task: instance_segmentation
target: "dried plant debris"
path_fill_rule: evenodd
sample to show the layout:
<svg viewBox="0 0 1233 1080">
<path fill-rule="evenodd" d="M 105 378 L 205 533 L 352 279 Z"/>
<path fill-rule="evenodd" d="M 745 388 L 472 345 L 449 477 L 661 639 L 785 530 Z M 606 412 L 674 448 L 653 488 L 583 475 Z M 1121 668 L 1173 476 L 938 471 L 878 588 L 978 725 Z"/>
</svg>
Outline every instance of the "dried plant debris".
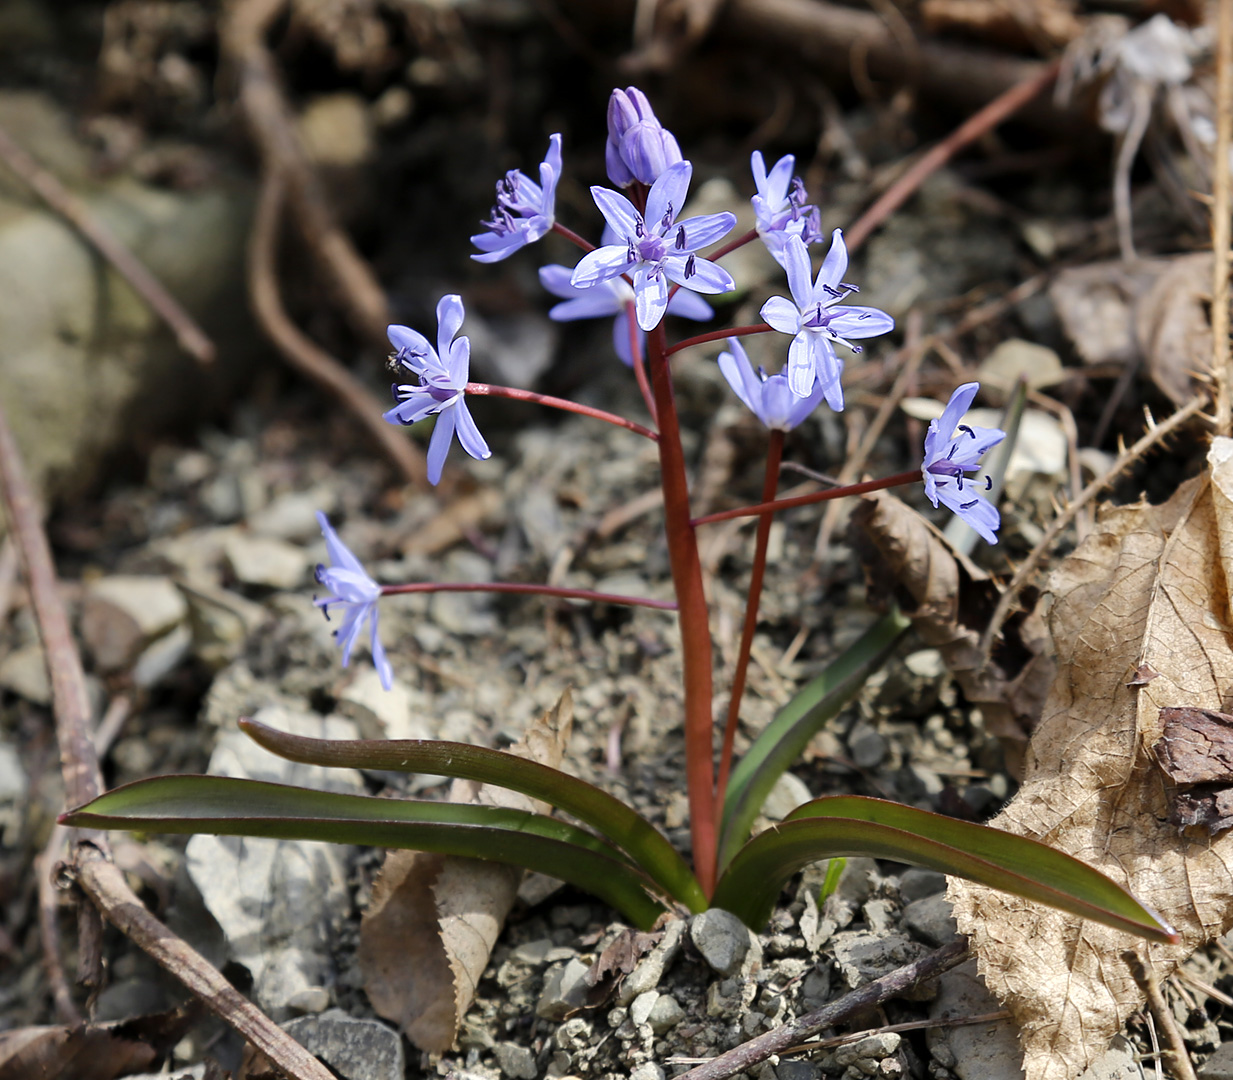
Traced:
<svg viewBox="0 0 1233 1080">
<path fill-rule="evenodd" d="M 362 920 L 358 957 L 369 999 L 380 1016 L 397 1022 L 417 1048 L 439 1054 L 453 1045 L 463 1018 L 475 997 L 477 985 L 517 894 L 523 871 L 512 867 L 479 860 L 395 850 L 388 853 L 370 905 Z M 529 727 L 522 741 L 509 752 L 559 769 L 572 726 L 572 700 L 567 691 L 555 706 Z M 523 795 L 485 785 L 457 782 L 451 786 L 452 801 L 476 801 L 546 814 L 550 808 Z"/>
<path fill-rule="evenodd" d="M 1197 826 L 1215 835 L 1233 826 L 1233 716 L 1209 709 L 1167 707 L 1162 709 L 1160 719 L 1163 733 L 1153 749 L 1162 770 L 1171 782 L 1180 788 L 1175 794 L 1170 820 L 1181 829 Z"/>
<path fill-rule="evenodd" d="M 1024 747 L 1039 718 L 1041 703 L 1054 672 L 1043 623 L 1032 611 L 1015 618 L 1002 629 L 1002 646 L 991 663 L 985 664 L 979 640 L 998 595 L 990 576 L 957 553 L 922 515 L 885 491 L 867 496 L 852 517 L 855 525 L 863 529 L 875 549 L 866 556 L 866 575 L 871 582 L 895 582 L 894 592 L 924 643 L 938 649 L 969 701 L 982 709 L 987 729 L 1003 741 L 1011 771 L 1015 773 Z"/>
<path fill-rule="evenodd" d="M 1166 504 L 1124 506 L 1107 511 L 1095 532 L 1052 574 L 1050 623 L 1059 667 L 1032 742 L 1024 786 L 994 825 L 1046 840 L 1124 883 L 1179 931 L 1182 945 L 1141 948 L 1139 956 L 1162 981 L 1187 955 L 1233 926 L 1233 841 L 1228 834 L 1193 837 L 1171 825 L 1169 792 L 1151 750 L 1165 734 L 1162 709 L 1218 710 L 1227 707 L 1233 669 L 1227 622 L 1230 538 L 1233 534 L 1233 440 L 1217 439 L 1210 450 L 1208 473 L 1182 485 Z M 949 887 L 960 929 L 971 935 L 986 982 L 1011 1010 L 1021 1029 L 1028 1080 L 1068 1080 L 1098 1057 L 1144 999 L 1124 952 L 1131 943 L 1127 936 L 957 880 Z M 1155 677 L 1141 677 L 1146 664 Z"/>
</svg>

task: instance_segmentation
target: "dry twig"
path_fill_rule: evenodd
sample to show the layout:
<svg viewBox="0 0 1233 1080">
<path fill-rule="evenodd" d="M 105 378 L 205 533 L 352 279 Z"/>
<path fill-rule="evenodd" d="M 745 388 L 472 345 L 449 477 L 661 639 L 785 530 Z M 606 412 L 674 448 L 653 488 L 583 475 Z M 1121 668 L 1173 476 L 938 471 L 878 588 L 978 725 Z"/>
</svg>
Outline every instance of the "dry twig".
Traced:
<svg viewBox="0 0 1233 1080">
<path fill-rule="evenodd" d="M 1216 432 L 1221 435 L 1233 435 L 1233 410 L 1230 405 L 1229 290 L 1231 187 L 1229 157 L 1233 135 L 1233 0 L 1220 0 L 1217 31 L 1217 132 L 1214 161 L 1212 221 L 1213 268 L 1211 317 L 1212 335 L 1212 373 L 1216 386 Z"/>
<path fill-rule="evenodd" d="M 282 173 L 272 168 L 263 177 L 248 253 L 249 292 L 254 311 L 266 332 L 287 361 L 299 371 L 347 407 L 410 483 L 427 488 L 427 473 L 422 453 L 405 436 L 401 429 L 382 420 L 383 405 L 350 372 L 298 329 L 284 309 L 278 290 L 275 258 L 284 187 Z"/>
<path fill-rule="evenodd" d="M 741 1045 L 678 1076 L 675 1080 L 722 1080 L 751 1068 L 775 1054 L 782 1053 L 827 1027 L 832 1027 L 897 995 L 927 979 L 935 978 L 965 960 L 968 955 L 968 946 L 965 938 L 945 946 L 866 985 L 823 1007 Z"/>
<path fill-rule="evenodd" d="M 83 202 L 66 189 L 55 176 L 41 166 L 0 127 L 0 159 L 54 211 L 70 223 L 113 267 L 172 330 L 180 347 L 202 364 L 214 361 L 215 345 L 192 317 L 154 276 L 120 241 L 111 230 L 94 216 Z"/>
<path fill-rule="evenodd" d="M 101 967 L 99 912 L 114 924 L 295 1080 L 329 1080 L 331 1073 L 232 987 L 216 969 L 146 910 L 109 857 L 105 834 L 72 829 L 73 853 L 67 873 L 94 902 L 79 906 L 79 948 L 88 968 Z M 83 671 L 60 594 L 49 545 L 36 509 L 21 457 L 4 413 L 0 407 L 0 482 L 9 524 L 21 552 L 49 672 L 66 797 L 72 806 L 91 800 L 102 791 L 96 751 L 89 732 L 90 713 Z"/>
</svg>

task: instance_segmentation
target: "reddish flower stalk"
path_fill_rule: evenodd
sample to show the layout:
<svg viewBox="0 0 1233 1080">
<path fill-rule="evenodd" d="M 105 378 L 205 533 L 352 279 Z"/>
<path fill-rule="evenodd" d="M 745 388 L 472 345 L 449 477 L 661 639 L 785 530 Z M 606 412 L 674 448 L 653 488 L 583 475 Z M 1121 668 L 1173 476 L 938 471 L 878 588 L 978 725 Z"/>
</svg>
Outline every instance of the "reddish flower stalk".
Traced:
<svg viewBox="0 0 1233 1080">
<path fill-rule="evenodd" d="M 585 252 L 589 252 L 595 249 L 595 245 L 592 244 L 575 232 L 567 227 L 562 225 L 558 222 L 554 221 L 552 227 L 552 231 L 562 236 Z"/>
<path fill-rule="evenodd" d="M 713 341 L 770 332 L 775 332 L 769 324 L 761 323 L 744 326 L 713 331 L 683 339 L 666 350 L 666 355 L 670 356 L 687 348 Z"/>
<path fill-rule="evenodd" d="M 691 520 L 691 525 L 696 526 L 744 517 L 760 516 L 792 508 L 914 483 L 921 482 L 921 473 L 918 468 L 880 479 L 840 486 L 811 494 L 767 502 L 712 514 Z"/>
<path fill-rule="evenodd" d="M 419 582 L 381 586 L 381 595 L 446 592 L 482 592 L 547 596 L 629 606 L 641 606 L 661 610 L 677 610 L 676 602 L 586 590 L 529 583 L 486 582 L 468 583 L 447 583 Z"/>
<path fill-rule="evenodd" d="M 688 485 L 663 324 L 648 332 L 648 362 L 660 429 L 659 447 L 667 542 L 682 641 L 687 785 L 690 808 L 694 868 L 701 890 L 709 898 L 715 889 L 717 862 L 717 836 L 714 796 L 712 694 L 712 647 L 707 606 L 695 531 L 691 522 Z"/>
<path fill-rule="evenodd" d="M 715 812 L 718 818 L 722 811 L 731 764 L 733 747 L 745 685 L 766 565 L 766 559 L 771 528 L 774 519 L 772 512 L 760 515 L 756 537 L 755 551 L 742 634 L 734 673 L 728 712 L 725 724 L 715 792 Z M 785 435 L 784 430 L 772 429 L 770 434 L 763 491 L 763 504 L 772 503 L 777 492 L 779 471 Z"/>
<path fill-rule="evenodd" d="M 648 379 L 641 340 L 641 333 L 637 323 L 634 301 L 630 300 L 625 305 L 624 315 L 630 342 L 630 353 L 636 382 L 653 422 L 658 423 L 655 403 Z"/>
<path fill-rule="evenodd" d="M 477 396 L 499 396 L 520 401 L 531 402 L 598 419 L 634 432 L 655 441 L 660 437 L 652 430 L 618 415 L 599 409 L 549 395 L 510 387 L 473 382 L 468 382 L 465 387 L 465 394 Z"/>
</svg>

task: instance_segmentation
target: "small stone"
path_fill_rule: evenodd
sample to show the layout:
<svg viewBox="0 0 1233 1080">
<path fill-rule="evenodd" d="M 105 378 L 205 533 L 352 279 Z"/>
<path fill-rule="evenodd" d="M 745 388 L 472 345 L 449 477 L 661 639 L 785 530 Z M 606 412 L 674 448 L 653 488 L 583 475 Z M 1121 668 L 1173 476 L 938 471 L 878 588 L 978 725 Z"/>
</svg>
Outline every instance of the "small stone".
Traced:
<svg viewBox="0 0 1233 1080">
<path fill-rule="evenodd" d="M 835 962 L 849 987 L 856 989 L 906 964 L 921 958 L 927 951 L 926 947 L 902 934 L 875 935 L 863 930 L 837 932 L 831 941 Z M 908 995 L 908 1000 L 923 1000 L 914 996 L 917 990 Z M 927 992 L 927 987 L 921 987 L 918 992 Z"/>
<path fill-rule="evenodd" d="M 894 1032 L 884 1032 L 869 1035 L 855 1042 L 839 1046 L 834 1053 L 834 1059 L 837 1064 L 845 1066 L 856 1065 L 861 1062 L 881 1060 L 897 1052 L 901 1042 L 901 1036 Z M 868 1072 L 867 1075 L 873 1075 L 873 1072 Z"/>
<path fill-rule="evenodd" d="M 228 537 L 224 545 L 224 554 L 227 564 L 237 580 L 244 584 L 274 589 L 286 590 L 300 587 L 305 581 L 310 560 L 304 549 L 270 537 L 257 537 L 239 533 Z"/>
<path fill-rule="evenodd" d="M 800 778 L 790 773 L 785 772 L 780 777 L 767 797 L 761 811 L 762 815 L 773 821 L 781 821 L 800 806 L 812 800 L 813 796 L 808 787 Z"/>
<path fill-rule="evenodd" d="M 781 1060 L 775 1067 L 776 1080 L 818 1080 L 820 1070 L 814 1063 L 808 1060 L 795 1059 Z"/>
<path fill-rule="evenodd" d="M 518 946 L 510 953 L 510 959 L 530 967 L 538 967 L 546 964 L 548 955 L 554 947 L 551 938 L 542 938 Z"/>
<path fill-rule="evenodd" d="M 310 1053 L 320 1058 L 344 1080 L 404 1080 L 405 1060 L 401 1037 L 397 1032 L 377 1020 L 353 1019 L 340 1010 L 331 1010 L 318 1016 L 299 1017 L 283 1025 L 284 1029 Z"/>
<path fill-rule="evenodd" d="M 720 908 L 713 908 L 693 917 L 690 927 L 691 939 L 707 964 L 717 973 L 724 976 L 730 976 L 739 970 L 750 948 L 751 936 L 747 927 L 734 915 Z"/>
<path fill-rule="evenodd" d="M 536 1080 L 538 1073 L 535 1057 L 529 1048 L 514 1043 L 504 1042 L 494 1046 L 494 1054 L 502 1073 L 513 1080 Z"/>
<path fill-rule="evenodd" d="M 936 947 L 957 939 L 958 929 L 952 914 L 952 907 L 944 893 L 939 892 L 907 904 L 902 913 L 902 925 L 916 937 Z"/>
<path fill-rule="evenodd" d="M 991 400 L 999 404 L 1003 402 L 1021 376 L 1026 378 L 1029 390 L 1038 390 L 1051 385 L 1062 378 L 1063 366 L 1057 353 L 1048 347 L 1017 338 L 1011 338 L 999 344 L 980 365 L 981 381 L 992 393 Z"/>
<path fill-rule="evenodd" d="M 660 996 L 659 992 L 652 990 L 639 995 L 631 1004 L 629 1008 L 629 1017 L 635 1025 L 640 1025 L 648 1022 L 649 1017 Z"/>
<path fill-rule="evenodd" d="M 632 1069 L 629 1075 L 629 1080 L 665 1080 L 665 1074 L 663 1068 L 655 1062 L 646 1062 Z"/>
<path fill-rule="evenodd" d="M 660 994 L 654 1004 L 648 1016 L 646 1021 L 656 1035 L 662 1035 L 677 1025 L 685 1016 L 685 1011 L 677 1001 L 669 994 Z"/>
<path fill-rule="evenodd" d="M 620 987 L 616 1001 L 621 1005 L 627 1005 L 640 994 L 657 987 L 664 973 L 679 953 L 687 927 L 686 920 L 677 919 L 670 922 L 664 927 L 663 936 L 654 948 L 642 958 Z"/>
<path fill-rule="evenodd" d="M 1233 1042 L 1225 1042 L 1198 1068 L 1197 1073 L 1201 1080 L 1233 1080 Z"/>
<path fill-rule="evenodd" d="M 870 930 L 876 934 L 885 933 L 890 927 L 893 920 L 894 906 L 890 901 L 882 898 L 875 898 L 866 902 L 862 907 L 862 914 Z"/>
<path fill-rule="evenodd" d="M 36 642 L 14 650 L 0 660 L 0 688 L 11 692 L 36 705 L 47 706 L 51 704 L 51 689 L 42 647 Z"/>
<path fill-rule="evenodd" d="M 830 997 L 832 979 L 829 967 L 823 964 L 818 964 L 804 979 L 801 990 L 801 1004 L 803 1008 L 809 1011 L 815 1010 L 826 1004 Z"/>
<path fill-rule="evenodd" d="M 192 646 L 194 655 L 212 670 L 217 671 L 237 658 L 249 636 L 259 630 L 270 614 L 264 607 L 230 591 L 201 584 L 190 586 L 180 586 L 188 604 L 188 623 L 192 633 Z"/>
<path fill-rule="evenodd" d="M 107 672 L 116 672 L 129 667 L 149 644 L 171 630 L 186 619 L 188 609 L 184 597 L 170 579 L 154 576 L 116 575 L 100 579 L 88 589 L 83 600 L 81 632 L 99 670 Z"/>
<path fill-rule="evenodd" d="M 287 1001 L 288 1008 L 295 1012 L 303 1014 L 321 1014 L 330 1006 L 330 994 L 327 988 L 319 986 L 305 988 L 293 994 Z"/>
<path fill-rule="evenodd" d="M 575 1017 L 565 1021 L 557 1030 L 553 1037 L 556 1045 L 562 1051 L 575 1052 L 587 1049 L 590 1043 L 593 1033 L 591 1022 L 581 1017 Z"/>
<path fill-rule="evenodd" d="M 423 718 L 430 713 L 417 693 L 396 678 L 392 686 L 388 691 L 382 686 L 379 675 L 374 668 L 364 668 L 359 670 L 339 696 L 338 711 L 354 720 L 364 739 L 431 739 L 436 734 Z"/>
<path fill-rule="evenodd" d="M 270 503 L 247 518 L 246 524 L 253 535 L 269 537 L 293 543 L 306 543 L 320 536 L 320 526 L 316 519 L 317 511 L 330 511 L 335 503 L 331 493 L 325 489 L 315 489 L 307 491 L 288 492 L 274 498 Z"/>
<path fill-rule="evenodd" d="M 880 764 L 887 753 L 887 744 L 885 738 L 870 725 L 864 721 L 859 721 L 848 735 L 847 741 L 849 752 L 853 760 L 860 768 L 871 769 Z"/>
<path fill-rule="evenodd" d="M 904 658 L 904 664 L 910 673 L 918 678 L 923 679 L 935 680 L 944 677 L 948 669 L 940 651 L 936 649 L 924 649 L 912 653 Z"/>
<path fill-rule="evenodd" d="M 1143 1080 L 1145 1073 L 1138 1053 L 1133 1045 L 1121 1034 L 1112 1040 L 1108 1049 L 1101 1055 L 1080 1075 L 1079 1080 Z M 1230 1068 L 1233 1063 L 1233 1044 L 1225 1042 L 1197 1071 L 1197 1076 L 1205 1080 L 1228 1080 L 1233 1074 Z M 1223 1067 L 1218 1061 L 1215 1071 L 1208 1071 L 1215 1060 L 1220 1057 L 1223 1050 L 1232 1052 L 1225 1054 Z"/>
<path fill-rule="evenodd" d="M 946 887 L 946 876 L 937 871 L 914 867 L 906 870 L 900 878 L 899 892 L 906 904 L 943 891 Z"/>
<path fill-rule="evenodd" d="M 585 979 L 589 967 L 578 959 L 572 959 L 560 966 L 550 969 L 542 991 L 535 1008 L 536 1015 L 547 1020 L 561 1021 L 584 1006 L 588 989 Z"/>
<path fill-rule="evenodd" d="M 143 689 L 149 689 L 159 684 L 189 655 L 192 645 L 192 632 L 188 625 L 181 624 L 149 645 L 137 659 L 131 672 L 134 684 Z"/>
</svg>

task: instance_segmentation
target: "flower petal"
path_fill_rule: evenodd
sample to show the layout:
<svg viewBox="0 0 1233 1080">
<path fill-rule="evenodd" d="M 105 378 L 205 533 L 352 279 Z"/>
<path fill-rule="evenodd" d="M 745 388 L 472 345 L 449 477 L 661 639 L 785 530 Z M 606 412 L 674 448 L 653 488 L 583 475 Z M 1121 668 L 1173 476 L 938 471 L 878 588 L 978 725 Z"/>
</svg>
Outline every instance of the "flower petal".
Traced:
<svg viewBox="0 0 1233 1080">
<path fill-rule="evenodd" d="M 575 268 L 571 277 L 571 284 L 580 288 L 585 288 L 618 276 L 627 272 L 637 261 L 630 261 L 628 247 L 621 245 L 613 245 L 598 248 L 584 255 Z"/>
<path fill-rule="evenodd" d="M 787 240 L 783 252 L 783 263 L 788 279 L 790 292 L 798 310 L 808 308 L 815 304 L 810 260 L 805 243 L 799 235 L 790 235 Z"/>
<path fill-rule="evenodd" d="M 605 219 L 622 241 L 635 237 L 638 223 L 643 219 L 631 202 L 621 194 L 599 186 L 593 186 L 590 190 L 595 203 Z"/>
<path fill-rule="evenodd" d="M 730 233 L 736 224 L 736 216 L 729 212 L 721 212 L 713 214 L 695 216 L 678 223 L 672 231 L 674 237 L 678 229 L 684 229 L 685 251 L 692 252 L 712 245 Z"/>
<path fill-rule="evenodd" d="M 456 423 L 456 408 L 448 408 L 439 413 L 430 441 L 427 456 L 427 475 L 429 482 L 435 486 L 439 483 L 446 458 L 452 439 Z"/>
<path fill-rule="evenodd" d="M 645 221 L 649 230 L 653 230 L 659 227 L 666 213 L 673 222 L 684 205 L 687 198 L 692 174 L 692 165 L 689 161 L 681 160 L 665 169 L 654 182 L 647 197 Z"/>
<path fill-rule="evenodd" d="M 817 371 L 810 342 L 810 335 L 805 331 L 800 331 L 793 339 L 789 347 L 787 369 L 790 388 L 794 394 L 803 397 L 808 396 L 812 391 L 817 378 Z"/>
<path fill-rule="evenodd" d="M 663 259 L 663 270 L 667 276 L 679 284 L 694 291 L 711 294 L 728 292 L 735 290 L 735 284 L 730 274 L 716 263 L 696 256 L 683 257 L 671 254 Z"/>
<path fill-rule="evenodd" d="M 332 564 L 363 574 L 364 568 L 358 559 L 340 539 L 324 512 L 318 511 L 315 516 L 326 543 L 328 556 Z"/>
<path fill-rule="evenodd" d="M 727 341 L 730 351 L 721 352 L 717 359 L 719 369 L 731 388 L 741 401 L 765 423 L 768 423 L 762 413 L 763 384 L 758 378 L 739 339 L 730 337 Z"/>
<path fill-rule="evenodd" d="M 848 254 L 841 229 L 835 229 L 832 234 L 832 243 L 819 271 L 814 288 L 813 295 L 815 301 L 825 303 L 827 296 L 823 288 L 824 284 L 832 289 L 837 289 L 847 271 L 848 265 Z"/>
<path fill-rule="evenodd" d="M 431 344 L 422 334 L 406 326 L 396 324 L 392 324 L 387 327 L 387 337 L 394 349 L 400 352 L 404 350 L 410 353 L 423 354 L 435 352 Z"/>
<path fill-rule="evenodd" d="M 378 628 L 378 611 L 375 603 L 371 609 L 369 619 L 371 631 L 370 642 L 370 648 L 373 662 L 384 690 L 391 691 L 393 683 L 393 671 L 379 637 Z"/>
<path fill-rule="evenodd" d="M 763 320 L 778 332 L 795 335 L 800 327 L 800 311 L 796 304 L 781 296 L 776 296 L 766 300 L 759 313 Z"/>
<path fill-rule="evenodd" d="M 440 410 L 442 404 L 430 394 L 425 393 L 414 393 L 383 414 L 383 419 L 387 422 L 407 426 L 418 422 Z"/>
<path fill-rule="evenodd" d="M 635 306 L 638 324 L 642 330 L 649 331 L 655 328 L 662 320 L 667 308 L 669 285 L 667 275 L 656 267 L 649 267 L 644 263 L 639 263 L 634 269 Z"/>
<path fill-rule="evenodd" d="M 863 338 L 881 335 L 893 330 L 895 325 L 894 318 L 877 308 L 847 305 L 830 308 L 831 317 L 827 321 L 827 329 L 839 338 Z"/>
<path fill-rule="evenodd" d="M 438 324 L 438 354 L 443 358 L 450 352 L 450 344 L 461 328 L 465 315 L 462 299 L 458 294 L 445 294 L 438 302 L 436 309 Z"/>
<path fill-rule="evenodd" d="M 467 454 L 478 460 L 485 460 L 491 457 L 491 450 L 476 426 L 464 399 L 459 399 L 450 411 L 456 418 L 456 432 L 460 445 Z"/>
</svg>

